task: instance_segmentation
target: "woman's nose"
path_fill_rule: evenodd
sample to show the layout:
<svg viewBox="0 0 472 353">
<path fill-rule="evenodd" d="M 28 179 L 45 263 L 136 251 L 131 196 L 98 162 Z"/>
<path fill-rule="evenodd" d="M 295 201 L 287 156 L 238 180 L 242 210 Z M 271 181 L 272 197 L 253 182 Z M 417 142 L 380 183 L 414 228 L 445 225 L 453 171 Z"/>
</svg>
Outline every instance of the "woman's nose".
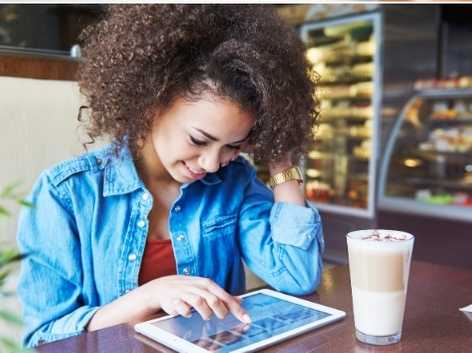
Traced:
<svg viewBox="0 0 472 353">
<path fill-rule="evenodd" d="M 217 153 L 209 152 L 201 155 L 199 159 L 199 164 L 202 169 L 209 173 L 212 173 L 217 172 L 220 166 L 220 161 L 219 154 Z"/>
</svg>

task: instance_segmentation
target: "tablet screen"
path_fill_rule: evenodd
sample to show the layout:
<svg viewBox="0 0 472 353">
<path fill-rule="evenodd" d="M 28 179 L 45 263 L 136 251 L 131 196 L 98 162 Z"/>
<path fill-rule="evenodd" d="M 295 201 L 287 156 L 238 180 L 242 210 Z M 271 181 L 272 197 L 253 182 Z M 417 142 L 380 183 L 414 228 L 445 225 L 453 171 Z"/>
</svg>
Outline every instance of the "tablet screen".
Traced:
<svg viewBox="0 0 472 353">
<path fill-rule="evenodd" d="M 197 313 L 193 313 L 192 318 L 186 318 L 179 316 L 160 321 L 153 322 L 152 325 L 185 339 L 210 351 L 217 352 L 226 352 L 241 348 L 260 341 L 330 316 L 330 314 L 260 293 L 243 298 L 242 305 L 248 312 L 252 320 L 251 324 L 243 324 L 232 315 L 228 315 L 225 319 L 221 320 L 213 316 L 209 321 L 204 321 Z"/>
</svg>

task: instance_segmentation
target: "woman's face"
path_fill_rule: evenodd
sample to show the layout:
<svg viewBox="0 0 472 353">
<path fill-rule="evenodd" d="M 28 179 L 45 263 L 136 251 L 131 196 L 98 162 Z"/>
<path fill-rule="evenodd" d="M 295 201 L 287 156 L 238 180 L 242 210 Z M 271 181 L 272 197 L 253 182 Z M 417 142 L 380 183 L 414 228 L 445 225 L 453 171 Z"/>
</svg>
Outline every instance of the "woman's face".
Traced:
<svg viewBox="0 0 472 353">
<path fill-rule="evenodd" d="M 154 174 L 168 174 L 176 181 L 180 183 L 188 183 L 202 178 L 208 173 L 216 172 L 220 167 L 225 165 L 238 156 L 241 146 L 247 138 L 255 120 L 252 115 L 240 109 L 238 105 L 228 100 L 209 95 L 207 95 L 196 101 L 189 101 L 182 98 L 176 99 L 168 109 L 157 114 L 152 129 L 148 148 L 145 147 L 144 153 L 154 153 Z"/>
</svg>

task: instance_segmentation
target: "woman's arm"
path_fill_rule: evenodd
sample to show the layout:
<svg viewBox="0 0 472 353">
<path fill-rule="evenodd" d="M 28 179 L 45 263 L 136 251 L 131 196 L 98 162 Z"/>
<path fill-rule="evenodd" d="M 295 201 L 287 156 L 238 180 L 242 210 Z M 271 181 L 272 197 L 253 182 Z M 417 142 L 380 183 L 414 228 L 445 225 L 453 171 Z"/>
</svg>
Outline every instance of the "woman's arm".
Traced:
<svg viewBox="0 0 472 353">
<path fill-rule="evenodd" d="M 206 278 L 178 275 L 162 277 L 147 283 L 99 309 L 92 318 L 86 329 L 91 331 L 126 322 L 136 323 L 148 319 L 161 309 L 170 314 L 179 314 L 189 318 L 192 314 L 191 310 L 193 307 L 204 320 L 208 320 L 214 313 L 221 320 L 230 312 L 238 319 L 243 322 L 250 322 L 250 318 L 240 304 L 239 299 L 230 295 L 212 281 Z"/>
<path fill-rule="evenodd" d="M 244 190 L 244 200 L 239 212 L 239 243 L 244 261 L 253 272 L 270 285 L 278 290 L 297 295 L 312 293 L 320 283 L 322 267 L 322 260 L 321 256 L 324 246 L 323 234 L 321 221 L 318 211 L 305 201 L 301 187 L 297 181 L 289 181 L 276 186 L 273 193 L 256 178 L 255 172 L 253 169 L 248 176 L 249 181 Z M 279 166 L 283 171 L 291 165 Z M 279 172 L 275 168 L 270 173 Z"/>
<path fill-rule="evenodd" d="M 192 306 L 205 320 L 214 314 L 222 318 L 230 312 L 242 321 L 250 321 L 237 298 L 232 296 L 208 279 L 186 276 L 169 276 L 160 278 L 150 282 L 105 305 L 99 302 L 97 298 L 86 298 L 82 260 L 82 251 L 91 251 L 84 247 L 84 239 L 80 238 L 76 223 L 77 216 L 64 188 L 52 183 L 45 172 L 39 179 L 33 190 L 30 200 L 35 207 L 29 209 L 25 209 L 21 216 L 18 234 L 19 251 L 28 255 L 23 262 L 18 289 L 18 294 L 23 306 L 25 328 L 24 345 L 31 347 L 82 333 L 85 329 L 94 330 L 126 322 L 136 322 L 145 320 L 162 309 L 171 314 L 190 315 Z"/>
<path fill-rule="evenodd" d="M 281 202 L 292 203 L 297 205 L 304 206 L 305 204 L 305 199 L 304 195 L 303 188 L 297 180 L 292 180 L 276 185 L 273 189 L 275 202 Z M 290 156 L 288 156 L 281 161 L 274 163 L 269 164 L 269 170 L 271 177 L 290 168 L 293 166 Z"/>
<path fill-rule="evenodd" d="M 93 305 L 87 305 L 82 298 L 83 275 L 80 251 L 81 247 L 77 229 L 70 202 L 65 193 L 60 191 L 50 180 L 46 171 L 40 177 L 34 187 L 29 201 L 35 206 L 23 210 L 20 216 L 17 239 L 20 251 L 27 256 L 21 263 L 21 271 L 17 292 L 23 308 L 24 333 L 23 344 L 29 347 L 64 338 L 81 333 L 87 323 L 98 308 Z"/>
</svg>

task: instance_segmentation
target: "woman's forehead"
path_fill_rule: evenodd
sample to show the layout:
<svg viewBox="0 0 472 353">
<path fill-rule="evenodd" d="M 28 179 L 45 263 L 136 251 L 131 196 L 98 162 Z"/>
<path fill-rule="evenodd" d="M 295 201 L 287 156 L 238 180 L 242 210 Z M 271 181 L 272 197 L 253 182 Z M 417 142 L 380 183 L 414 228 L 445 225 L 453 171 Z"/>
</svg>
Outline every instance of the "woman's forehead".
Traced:
<svg viewBox="0 0 472 353">
<path fill-rule="evenodd" d="M 237 104 L 230 100 L 212 96 L 214 97 L 205 97 L 195 100 L 178 99 L 174 103 L 173 111 L 175 112 L 174 117 L 187 127 L 202 130 L 219 139 L 224 139 L 230 137 L 233 139 L 238 136 L 242 139 L 246 137 L 249 131 L 254 124 L 254 119 L 253 115 L 245 111 Z"/>
</svg>

